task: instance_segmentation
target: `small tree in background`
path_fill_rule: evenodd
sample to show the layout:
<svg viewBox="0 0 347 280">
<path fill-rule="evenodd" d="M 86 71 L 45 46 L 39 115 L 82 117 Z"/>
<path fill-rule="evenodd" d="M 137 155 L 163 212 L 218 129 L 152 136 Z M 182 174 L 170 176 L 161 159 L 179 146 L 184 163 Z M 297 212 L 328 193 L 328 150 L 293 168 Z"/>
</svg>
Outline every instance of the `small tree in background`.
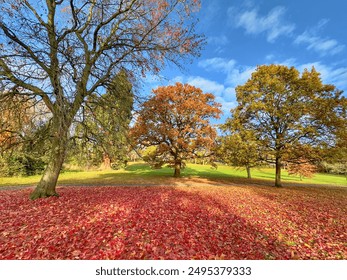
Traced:
<svg viewBox="0 0 347 280">
<path fill-rule="evenodd" d="M 347 118 L 346 120 L 345 127 L 338 132 L 336 141 L 334 145 L 325 149 L 324 152 L 324 160 L 321 165 L 325 172 L 329 172 L 337 174 L 341 174 L 345 175 L 347 181 Z"/>
<path fill-rule="evenodd" d="M 165 164 L 166 160 L 164 159 L 165 155 L 157 152 L 157 146 L 148 146 L 143 152 L 142 158 L 145 162 L 149 164 L 152 169 L 161 169 L 164 164 Z"/>
<path fill-rule="evenodd" d="M 224 162 L 229 165 L 236 166 L 240 167 L 241 166 L 245 167 L 247 172 L 247 178 L 251 180 L 251 168 L 256 166 L 260 161 L 259 147 L 255 140 L 251 138 L 246 138 L 240 133 L 234 133 L 234 134 L 223 136 L 220 139 L 218 150 L 218 157 Z"/>
<path fill-rule="evenodd" d="M 183 161 L 197 157 L 202 148 L 212 151 L 214 147 L 217 134 L 215 129 L 210 125 L 209 118 L 219 118 L 221 113 L 220 104 L 214 101 L 214 95 L 209 93 L 203 93 L 201 89 L 195 87 L 187 84 L 177 83 L 174 85 L 163 87 L 159 87 L 153 91 L 153 94 L 149 100 L 143 104 L 139 112 L 134 126 L 131 131 L 132 137 L 137 144 L 144 146 L 156 146 L 155 154 L 163 160 L 174 167 L 174 176 L 179 178 Z"/>
</svg>

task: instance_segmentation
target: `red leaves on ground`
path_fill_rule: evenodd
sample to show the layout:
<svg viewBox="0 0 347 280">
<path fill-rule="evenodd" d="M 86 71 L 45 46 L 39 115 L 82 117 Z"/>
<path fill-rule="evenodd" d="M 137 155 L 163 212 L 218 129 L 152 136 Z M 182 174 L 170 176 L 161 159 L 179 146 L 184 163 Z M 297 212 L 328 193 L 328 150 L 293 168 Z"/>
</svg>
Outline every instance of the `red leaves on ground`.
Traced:
<svg viewBox="0 0 347 280">
<path fill-rule="evenodd" d="M 192 187 L 188 188 L 168 187 L 66 187 L 58 189 L 61 196 L 32 201 L 28 200 L 29 190 L 7 191 L 0 191 L 0 259 L 347 259 L 347 220 L 347 191 L 343 189 L 303 188 L 276 189 L 268 187 L 242 187 Z"/>
</svg>

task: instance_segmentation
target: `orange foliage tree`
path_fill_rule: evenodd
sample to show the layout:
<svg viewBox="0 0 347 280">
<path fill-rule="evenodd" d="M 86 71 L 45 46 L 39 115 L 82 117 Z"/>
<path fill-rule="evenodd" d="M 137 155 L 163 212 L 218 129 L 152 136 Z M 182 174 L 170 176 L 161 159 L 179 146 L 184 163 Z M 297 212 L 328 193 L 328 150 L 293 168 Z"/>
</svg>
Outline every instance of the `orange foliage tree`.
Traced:
<svg viewBox="0 0 347 280">
<path fill-rule="evenodd" d="M 300 178 L 301 181 L 304 178 L 312 178 L 314 174 L 317 170 L 316 166 L 311 163 L 306 159 L 305 158 L 301 158 L 294 162 L 288 162 L 287 167 L 289 176 L 290 175 L 298 175 Z"/>
<path fill-rule="evenodd" d="M 178 83 L 174 85 L 163 87 L 159 87 L 153 91 L 153 94 L 149 100 L 143 104 L 140 110 L 131 134 L 136 143 L 146 146 L 156 146 L 156 153 L 165 162 L 175 167 L 174 176 L 179 177 L 183 161 L 189 159 L 196 157 L 198 152 L 206 149 L 211 150 L 214 146 L 217 133 L 209 121 L 210 118 L 219 118 L 221 111 L 220 109 L 221 105 L 214 100 L 214 95 L 210 93 L 203 93 L 202 90 L 191 85 Z"/>
</svg>

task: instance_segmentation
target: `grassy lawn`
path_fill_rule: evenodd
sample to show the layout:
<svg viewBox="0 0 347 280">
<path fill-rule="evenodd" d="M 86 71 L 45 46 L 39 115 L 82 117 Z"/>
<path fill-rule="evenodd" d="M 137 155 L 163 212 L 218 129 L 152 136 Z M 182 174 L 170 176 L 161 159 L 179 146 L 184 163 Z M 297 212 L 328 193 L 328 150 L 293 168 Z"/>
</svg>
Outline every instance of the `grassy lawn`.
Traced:
<svg viewBox="0 0 347 280">
<path fill-rule="evenodd" d="M 166 184 L 171 182 L 175 179 L 172 178 L 173 170 L 167 167 L 157 170 L 152 170 L 146 163 L 131 163 L 125 170 L 89 171 L 68 171 L 62 172 L 59 178 L 59 184 L 68 185 L 82 185 L 86 184 L 90 185 L 137 184 Z M 186 168 L 182 171 L 182 178 L 204 178 L 212 180 L 237 181 L 246 178 L 246 169 L 220 165 L 217 169 L 212 169 L 210 165 L 188 164 Z M 344 176 L 325 174 L 315 174 L 314 178 L 308 179 L 304 178 L 301 182 L 297 176 L 289 176 L 285 170 L 283 170 L 282 179 L 285 183 L 325 184 L 340 186 L 347 186 L 347 181 Z M 30 185 L 34 185 L 40 180 L 40 175 L 35 176 L 21 177 L 14 177 L 10 178 L 4 177 L 0 177 L 0 186 Z M 274 169 L 268 168 L 252 168 L 252 178 L 258 180 L 263 180 L 272 184 L 275 176 Z"/>
</svg>

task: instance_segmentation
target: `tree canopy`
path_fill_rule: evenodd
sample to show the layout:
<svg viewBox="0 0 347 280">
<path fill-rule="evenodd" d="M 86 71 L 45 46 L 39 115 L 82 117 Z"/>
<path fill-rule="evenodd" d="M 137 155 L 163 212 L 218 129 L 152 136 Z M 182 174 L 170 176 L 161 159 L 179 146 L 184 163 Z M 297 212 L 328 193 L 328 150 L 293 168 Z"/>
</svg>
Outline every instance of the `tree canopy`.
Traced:
<svg viewBox="0 0 347 280">
<path fill-rule="evenodd" d="M 128 78 L 126 72 L 122 70 L 115 77 L 107 89 L 106 93 L 100 96 L 96 95 L 91 95 L 86 101 L 82 108 L 82 112 L 75 128 L 74 139 L 74 154 L 79 158 L 89 152 L 88 150 L 92 150 L 93 155 L 88 155 L 95 158 L 97 162 L 104 161 L 104 168 L 110 168 L 124 165 L 127 160 L 127 154 L 129 150 L 128 136 L 129 126 L 132 116 L 131 112 L 133 108 L 134 97 L 131 83 Z"/>
<path fill-rule="evenodd" d="M 131 133 L 136 142 L 144 146 L 156 146 L 156 155 L 160 156 L 161 160 L 174 166 L 175 170 L 174 175 L 178 178 L 184 160 L 196 157 L 198 152 L 204 149 L 210 150 L 214 147 L 217 134 L 215 129 L 210 123 L 210 118 L 219 118 L 221 112 L 220 107 L 221 105 L 214 101 L 214 95 L 209 93 L 203 93 L 202 90 L 191 85 L 187 84 L 175 83 L 177 84 L 164 87 L 159 87 L 153 91 L 151 98 L 142 105 Z"/>
<path fill-rule="evenodd" d="M 246 83 L 236 88 L 238 105 L 232 112 L 233 122 L 247 130 L 252 131 L 263 148 L 269 152 L 276 166 L 276 186 L 281 186 L 281 168 L 283 160 L 290 151 L 297 150 L 296 156 L 299 160 L 303 155 L 299 153 L 306 150 L 299 148 L 304 146 L 315 147 L 335 141 L 335 136 L 341 129 L 345 128 L 347 103 L 346 98 L 333 85 L 323 84 L 319 73 L 313 68 L 309 71 L 305 69 L 301 75 L 295 68 L 281 65 L 264 65 L 258 67 Z M 291 153 L 291 160 L 294 160 Z"/>
<path fill-rule="evenodd" d="M 254 132 L 249 130 L 245 130 L 241 128 L 237 130 L 231 123 L 233 119 L 229 119 L 221 128 L 228 133 L 219 137 L 219 144 L 217 148 L 217 155 L 220 160 L 225 163 L 231 165 L 240 167 L 241 166 L 246 168 L 248 180 L 251 178 L 251 168 L 255 166 L 260 163 L 262 155 L 260 146 L 255 137 Z"/>
<path fill-rule="evenodd" d="M 31 175 L 43 170 L 44 164 L 44 158 L 49 147 L 43 147 L 47 142 L 47 130 L 50 124 L 43 121 L 48 113 L 42 103 L 30 97 L 13 95 L 9 92 L 7 92 L 6 102 L 0 102 L 0 173 L 2 176 L 25 175 Z"/>
</svg>

